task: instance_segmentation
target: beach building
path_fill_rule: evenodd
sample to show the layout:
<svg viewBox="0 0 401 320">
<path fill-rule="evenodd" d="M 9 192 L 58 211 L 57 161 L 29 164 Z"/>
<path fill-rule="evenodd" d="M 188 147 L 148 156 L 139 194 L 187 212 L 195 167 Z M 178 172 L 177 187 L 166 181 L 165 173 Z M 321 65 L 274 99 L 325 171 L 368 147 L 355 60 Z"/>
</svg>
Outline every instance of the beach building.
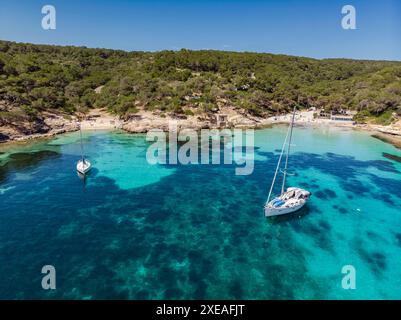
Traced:
<svg viewBox="0 0 401 320">
<path fill-rule="evenodd" d="M 334 121 L 353 121 L 354 116 L 358 113 L 357 112 L 343 109 L 340 109 L 340 110 L 336 112 L 332 112 L 331 115 L 330 119 Z"/>
<path fill-rule="evenodd" d="M 337 121 L 353 121 L 353 116 L 349 115 L 331 115 L 330 120 Z"/>
<path fill-rule="evenodd" d="M 317 118 L 326 119 L 334 121 L 353 121 L 354 116 L 358 113 L 357 112 L 344 109 L 342 109 L 334 111 L 327 112 L 326 110 L 322 109 L 321 109 L 316 113 L 315 114 Z"/>
</svg>

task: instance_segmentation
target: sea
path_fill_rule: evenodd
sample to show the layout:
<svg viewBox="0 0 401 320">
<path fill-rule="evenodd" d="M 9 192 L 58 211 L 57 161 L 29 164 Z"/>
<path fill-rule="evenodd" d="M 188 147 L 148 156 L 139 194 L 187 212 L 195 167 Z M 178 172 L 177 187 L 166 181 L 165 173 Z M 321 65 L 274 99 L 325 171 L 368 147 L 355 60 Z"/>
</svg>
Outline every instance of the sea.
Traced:
<svg viewBox="0 0 401 320">
<path fill-rule="evenodd" d="M 344 128 L 295 126 L 288 166 L 287 186 L 296 186 L 309 190 L 313 195 L 301 211 L 281 217 L 265 218 L 263 211 L 287 128 L 284 124 L 254 131 L 254 168 L 250 175 L 236 175 L 237 164 L 150 164 L 146 156 L 150 143 L 143 134 L 130 134 L 119 131 L 88 131 L 83 133 L 84 152 L 94 167 L 84 179 L 78 175 L 75 166 L 81 155 L 79 133 L 69 133 L 52 138 L 0 145 L 0 299 L 326 299 L 401 299 L 401 150 L 374 138 L 367 132 Z M 46 272 L 42 273 L 43 266 L 54 266 L 56 289 L 45 290 L 42 285 Z M 274 191 L 280 193 L 281 173 Z"/>
</svg>

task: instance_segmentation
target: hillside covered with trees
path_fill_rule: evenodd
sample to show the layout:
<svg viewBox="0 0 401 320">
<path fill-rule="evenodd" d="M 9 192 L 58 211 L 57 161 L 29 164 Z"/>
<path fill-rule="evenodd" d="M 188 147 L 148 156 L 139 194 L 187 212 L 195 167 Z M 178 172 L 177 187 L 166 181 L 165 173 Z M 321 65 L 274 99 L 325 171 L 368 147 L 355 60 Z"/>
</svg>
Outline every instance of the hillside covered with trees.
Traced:
<svg viewBox="0 0 401 320">
<path fill-rule="evenodd" d="M 222 104 L 252 115 L 263 117 L 290 110 L 295 104 L 302 108 L 351 109 L 359 111 L 356 117 L 359 121 L 374 119 L 380 123 L 390 123 L 393 113 L 401 114 L 401 62 L 365 61 L 338 59 L 319 60 L 308 58 L 257 53 L 244 53 L 217 51 L 196 51 L 128 52 L 113 50 L 26 44 L 0 41 L 0 125 L 21 120 L 36 121 L 45 112 L 68 114 L 87 112 L 91 108 L 103 108 L 127 118 L 141 110 L 147 110 L 182 115 L 209 112 Z"/>
</svg>

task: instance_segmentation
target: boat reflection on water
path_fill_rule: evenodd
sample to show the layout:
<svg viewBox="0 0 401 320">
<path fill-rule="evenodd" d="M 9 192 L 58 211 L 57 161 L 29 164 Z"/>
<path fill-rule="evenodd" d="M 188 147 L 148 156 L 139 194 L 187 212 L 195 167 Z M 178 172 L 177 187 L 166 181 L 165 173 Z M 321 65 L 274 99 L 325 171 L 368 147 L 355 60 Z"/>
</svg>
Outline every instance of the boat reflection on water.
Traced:
<svg viewBox="0 0 401 320">
<path fill-rule="evenodd" d="M 85 187 L 87 182 L 87 178 L 89 174 L 90 173 L 84 174 L 83 174 L 77 171 L 77 174 L 80 179 L 81 180 L 84 187 Z"/>
</svg>

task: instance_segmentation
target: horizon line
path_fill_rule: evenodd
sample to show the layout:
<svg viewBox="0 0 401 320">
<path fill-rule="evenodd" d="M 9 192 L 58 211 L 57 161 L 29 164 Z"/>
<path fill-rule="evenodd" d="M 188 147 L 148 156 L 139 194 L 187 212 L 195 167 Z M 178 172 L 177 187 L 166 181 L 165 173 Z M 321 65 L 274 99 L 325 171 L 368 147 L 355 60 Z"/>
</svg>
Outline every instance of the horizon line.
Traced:
<svg viewBox="0 0 401 320">
<path fill-rule="evenodd" d="M 105 50 L 120 51 L 128 53 L 138 52 L 147 53 L 156 53 L 168 51 L 177 52 L 184 50 L 196 52 L 207 51 L 221 52 L 232 53 L 241 53 L 262 54 L 266 54 L 278 56 L 283 56 L 301 58 L 323 61 L 324 60 L 341 60 L 364 61 L 382 62 L 395 63 L 401 63 L 401 60 L 379 59 L 354 58 L 344 57 L 328 57 L 320 58 L 308 56 L 288 54 L 284 53 L 277 53 L 262 51 L 253 51 L 229 50 L 209 48 L 200 49 L 182 48 L 175 48 L 156 50 L 146 50 L 142 49 L 130 50 L 114 48 L 100 47 L 93 47 L 84 45 L 74 44 L 66 44 L 44 43 L 24 42 L 4 39 L 0 39 L 0 41 L 13 43 L 23 45 L 51 46 L 54 47 L 68 47 L 99 50 Z"/>
</svg>

